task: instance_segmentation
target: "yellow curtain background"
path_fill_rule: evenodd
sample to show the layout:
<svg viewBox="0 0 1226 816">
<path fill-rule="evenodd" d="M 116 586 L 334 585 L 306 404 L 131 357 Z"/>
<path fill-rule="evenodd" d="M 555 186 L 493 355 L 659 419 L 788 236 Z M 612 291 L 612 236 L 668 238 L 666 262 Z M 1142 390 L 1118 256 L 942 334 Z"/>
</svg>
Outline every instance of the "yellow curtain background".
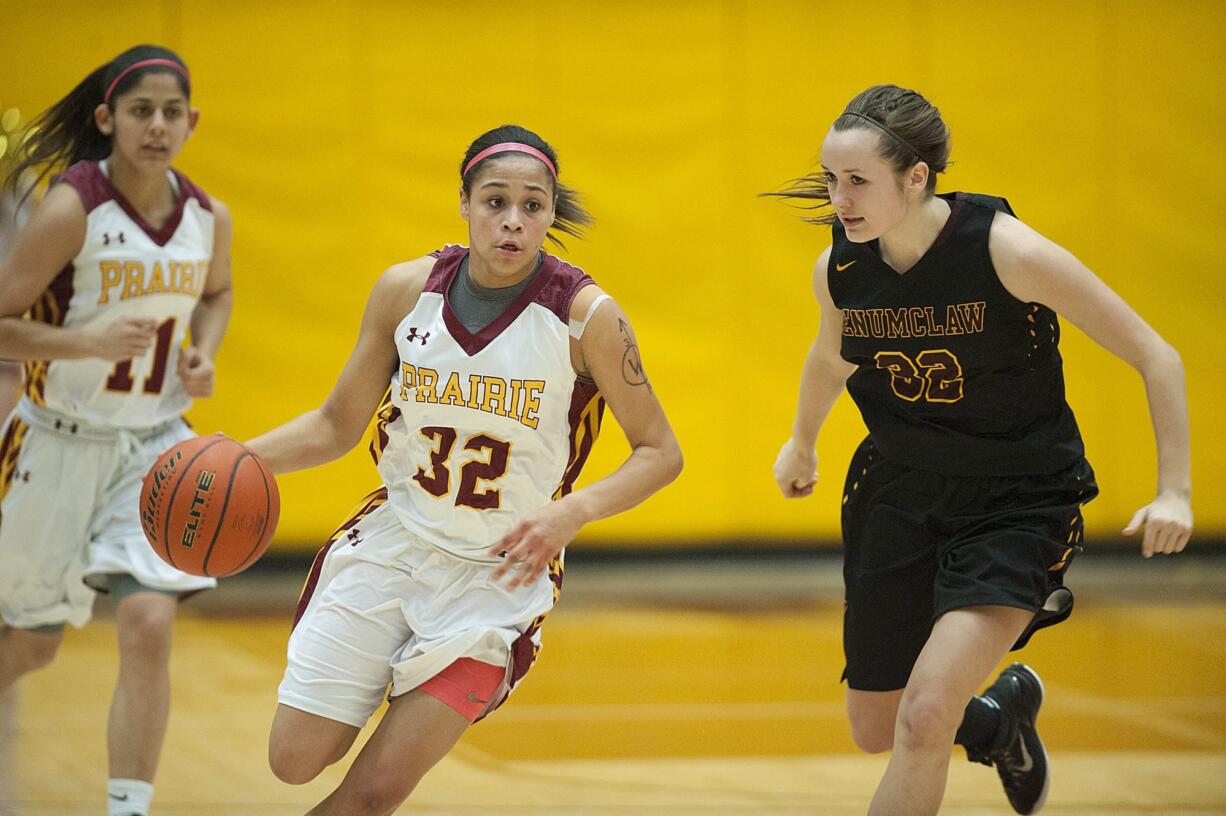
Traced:
<svg viewBox="0 0 1226 816">
<path fill-rule="evenodd" d="M 647 369 L 683 444 L 688 466 L 678 482 L 636 510 L 585 529 L 578 546 L 659 547 L 751 541 L 764 546 L 836 539 L 842 472 L 864 429 L 850 400 L 841 399 L 819 440 L 822 482 L 809 500 L 786 502 L 776 494 L 770 467 L 790 428 L 801 362 L 818 324 L 810 286 L 811 266 L 830 236 L 758 194 L 810 169 L 824 134 L 847 100 L 868 85 L 889 82 L 915 88 L 939 105 L 953 131 L 953 167 L 939 187 L 1006 195 L 1025 221 L 1078 255 L 1181 351 L 1187 368 L 1193 429 L 1195 506 L 1201 539 L 1226 533 L 1226 471 L 1223 464 L 1224 344 L 1216 330 L 1224 303 L 1222 234 L 1226 212 L 1226 106 L 1222 94 L 1226 6 L 1215 0 L 1152 3 L 889 0 L 871 6 L 778 0 L 709 2 L 241 2 L 179 0 L 109 3 L 0 3 L 0 107 L 19 106 L 27 119 L 54 102 L 91 70 L 131 44 L 154 41 L 176 49 L 190 64 L 201 121 L 177 165 L 233 210 L 236 308 L 221 355 L 218 392 L 190 414 L 198 429 L 247 438 L 320 403 L 349 353 L 369 289 L 383 268 L 467 237 L 458 213 L 458 163 L 469 141 L 490 127 L 515 122 L 536 130 L 559 150 L 562 179 L 582 193 L 599 223 L 586 241 L 571 241 L 563 257 L 589 271 L 627 310 L 641 340 Z M 1066 323 L 1063 344 L 1069 393 L 1103 492 L 1087 509 L 1089 541 L 1113 541 L 1134 510 L 1153 496 L 1155 456 L 1142 382 L 1135 373 Z M 281 478 L 283 512 L 275 549 L 314 549 L 377 479 L 363 447 L 335 464 Z M 615 468 L 628 450 L 611 416 L 584 478 L 588 481 Z"/>
</svg>

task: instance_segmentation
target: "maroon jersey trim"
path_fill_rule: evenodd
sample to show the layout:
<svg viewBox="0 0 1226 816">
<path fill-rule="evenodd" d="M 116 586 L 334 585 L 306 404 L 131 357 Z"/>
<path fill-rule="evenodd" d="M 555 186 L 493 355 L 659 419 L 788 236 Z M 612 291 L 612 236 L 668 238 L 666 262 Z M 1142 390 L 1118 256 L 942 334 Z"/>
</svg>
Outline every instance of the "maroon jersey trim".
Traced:
<svg viewBox="0 0 1226 816">
<path fill-rule="evenodd" d="M 599 436 L 605 402 L 595 383 L 585 379 L 577 379 L 572 394 L 571 406 L 568 413 L 569 435 L 569 456 L 563 475 L 553 495 L 554 500 L 571 493 L 586 461 Z"/>
<path fill-rule="evenodd" d="M 56 277 L 29 310 L 29 319 L 55 326 L 65 326 L 68 311 L 74 292 L 74 265 L 70 262 Z M 25 393 L 36 405 L 45 406 L 45 386 L 50 360 L 27 360 L 24 366 Z"/>
<path fill-rule="evenodd" d="M 81 199 L 87 215 L 112 197 L 110 185 L 106 183 L 105 177 L 96 161 L 83 161 L 75 164 L 63 172 L 53 177 L 51 181 L 51 186 L 61 182 L 67 183 L 75 189 Z"/>
<path fill-rule="evenodd" d="M 390 440 L 387 430 L 388 426 L 396 421 L 401 415 L 400 409 L 393 404 L 390 386 L 382 399 L 376 414 L 375 426 L 372 430 L 372 435 L 369 450 L 376 466 L 380 463 L 383 454 Z"/>
<path fill-rule="evenodd" d="M 448 293 L 463 260 L 470 253 L 467 247 L 450 245 L 429 254 L 437 259 L 423 291 L 441 294 L 444 302 L 442 311 L 444 322 L 450 334 L 470 357 L 481 351 L 519 317 L 530 304 L 537 303 L 550 309 L 563 324 L 568 323 L 570 306 L 577 291 L 595 282 L 581 270 L 563 262 L 554 256 L 545 253 L 543 264 L 533 280 L 501 314 L 478 332 L 469 332 L 452 309 Z"/>
<path fill-rule="evenodd" d="M 293 621 L 292 628 L 297 626 L 315 593 L 318 586 L 324 563 L 329 552 L 346 538 L 345 534 L 373 511 L 386 502 L 388 494 L 388 489 L 384 486 L 367 495 L 349 517 L 336 531 L 319 551 L 314 559 L 299 600 Z"/>
<path fill-rule="evenodd" d="M 179 193 L 174 210 L 160 229 L 151 226 L 102 171 L 99 162 L 78 162 L 53 180 L 52 185 L 62 181 L 71 185 L 80 195 L 87 214 L 108 200 L 114 200 L 131 220 L 135 223 L 159 246 L 164 246 L 170 241 L 181 222 L 187 201 L 194 198 L 206 211 L 212 212 L 211 202 L 207 194 L 176 169 L 171 169 L 179 185 Z"/>
</svg>

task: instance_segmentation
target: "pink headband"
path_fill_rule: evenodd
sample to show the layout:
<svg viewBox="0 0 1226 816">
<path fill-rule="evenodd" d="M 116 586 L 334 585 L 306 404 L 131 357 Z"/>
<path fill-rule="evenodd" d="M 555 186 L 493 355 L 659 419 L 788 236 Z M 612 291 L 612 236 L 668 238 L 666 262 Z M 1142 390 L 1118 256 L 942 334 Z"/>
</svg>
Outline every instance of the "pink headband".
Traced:
<svg viewBox="0 0 1226 816">
<path fill-rule="evenodd" d="M 159 58 L 138 61 L 120 72 L 118 76 L 108 86 L 104 95 L 104 104 L 108 104 L 114 90 L 120 81 L 130 73 L 143 67 L 156 66 L 168 67 L 178 72 L 190 84 L 190 79 L 186 68 L 173 60 Z"/>
<path fill-rule="evenodd" d="M 556 180 L 557 171 L 555 166 L 548 156 L 541 151 L 529 145 L 515 142 L 505 142 L 496 144 L 481 151 L 470 160 L 463 170 L 462 177 L 466 176 L 475 165 L 484 159 L 492 155 L 505 152 L 519 152 L 535 157 L 544 163 Z"/>
</svg>

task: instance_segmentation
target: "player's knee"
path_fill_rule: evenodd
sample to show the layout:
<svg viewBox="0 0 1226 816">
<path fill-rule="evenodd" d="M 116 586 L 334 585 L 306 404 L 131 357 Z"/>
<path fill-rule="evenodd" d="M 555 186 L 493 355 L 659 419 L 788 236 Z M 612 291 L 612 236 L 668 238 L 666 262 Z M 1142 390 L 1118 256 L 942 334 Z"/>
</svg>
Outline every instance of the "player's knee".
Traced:
<svg viewBox="0 0 1226 816">
<path fill-rule="evenodd" d="M 293 785 L 302 785 L 314 780 L 327 765 L 317 754 L 313 755 L 300 747 L 284 742 L 269 741 L 269 766 L 275 776 L 282 782 Z"/>
<path fill-rule="evenodd" d="M 888 751 L 892 748 L 894 739 L 893 723 L 854 721 L 851 724 L 851 733 L 853 741 L 860 750 L 870 754 L 876 754 Z"/>
<path fill-rule="evenodd" d="M 876 754 L 891 750 L 894 741 L 895 723 L 898 713 L 899 695 L 854 692 L 849 690 L 847 700 L 847 712 L 853 741 L 860 750 L 870 754 Z"/>
<path fill-rule="evenodd" d="M 175 607 L 165 604 L 148 604 L 127 609 L 119 621 L 119 643 L 121 658 L 159 664 L 168 660 L 170 654 Z"/>
<path fill-rule="evenodd" d="M 291 732 L 279 731 L 275 728 L 270 736 L 268 756 L 270 768 L 276 777 L 287 784 L 300 785 L 312 781 L 327 767 L 340 760 L 346 752 L 348 745 L 325 746 L 322 742 L 302 739 L 301 735 Z"/>
<path fill-rule="evenodd" d="M 898 716 L 898 742 L 907 748 L 920 750 L 937 749 L 947 749 L 951 745 L 959 720 L 961 709 L 951 705 L 937 692 L 922 691 L 903 699 Z"/>
<path fill-rule="evenodd" d="M 42 669 L 53 662 L 63 638 L 63 632 L 48 634 L 38 634 L 25 631 L 9 629 L 5 632 L 3 658 L 15 668 L 14 674 L 19 675 Z"/>
</svg>

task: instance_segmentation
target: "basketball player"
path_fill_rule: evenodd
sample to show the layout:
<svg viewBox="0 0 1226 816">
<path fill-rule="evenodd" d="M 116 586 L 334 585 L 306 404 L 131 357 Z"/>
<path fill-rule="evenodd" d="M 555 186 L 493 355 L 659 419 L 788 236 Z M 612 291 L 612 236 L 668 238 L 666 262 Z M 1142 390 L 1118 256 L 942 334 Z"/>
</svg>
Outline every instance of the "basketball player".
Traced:
<svg viewBox="0 0 1226 816">
<path fill-rule="evenodd" d="M 1009 650 L 1022 646 L 1035 629 L 1067 618 L 1073 599 L 1061 580 L 1082 540 L 1081 506 L 1098 493 L 1076 424 L 1064 397 L 1057 313 L 1137 369 L 1145 380 L 1159 454 L 1157 497 L 1128 522 L 1128 535 L 1145 526 L 1142 555 L 1181 552 L 1191 531 L 1188 418 L 1179 354 L 1072 255 L 1017 220 L 1003 199 L 962 193 L 934 196 L 936 175 L 946 169 L 950 135 L 937 109 L 914 91 L 878 85 L 856 96 L 835 121 L 822 146 L 822 169 L 778 194 L 834 211 L 809 220 L 833 226 L 833 243 L 817 260 L 813 286 L 822 311 L 821 325 L 806 361 L 792 436 L 779 453 L 773 473 L 785 497 L 808 496 L 817 480 L 815 444 L 820 426 L 846 384 L 870 432 L 851 461 L 843 503 L 847 707 L 854 741 L 867 752 L 894 751 L 868 812 L 875 814 L 936 814 L 944 794 L 951 744 L 964 745 L 971 759 L 996 766 L 1013 809 L 1025 815 L 1040 810 L 1048 789 L 1047 757 L 1034 725 L 1044 691 L 1036 672 L 1016 662 L 981 696 L 972 696 Z"/>
<path fill-rule="evenodd" d="M 17 717 L 17 686 L 14 684 L 0 692 L 0 816 L 15 816 L 18 794 L 16 781 L 15 746 L 18 732 Z M 20 226 L 24 223 L 28 207 L 19 206 L 20 196 L 17 191 L 0 188 L 0 262 L 9 253 Z M 21 386 L 21 367 L 19 363 L 0 359 L 0 439 L 3 439 L 4 427 L 20 396 Z M 0 154 L 0 175 L 6 171 L 4 155 Z"/>
<path fill-rule="evenodd" d="M 209 396 L 213 386 L 213 363 L 230 313 L 230 221 L 226 209 L 170 166 L 196 124 L 198 112 L 190 106 L 189 70 L 177 55 L 161 47 L 138 45 L 97 69 L 34 123 L 39 129 L 9 181 L 32 167 L 44 174 L 65 164 L 0 267 L 0 358 L 25 360 L 25 391 L 0 445 L 0 609 L 6 626 L 0 634 L 0 689 L 53 660 L 66 624 L 85 625 L 97 591 L 111 592 L 115 605 L 121 667 L 108 723 L 109 813 L 146 815 L 168 715 L 170 637 L 178 597 L 214 585 L 212 580 L 185 575 L 160 561 L 144 539 L 137 516 L 140 479 L 160 451 L 193 435 L 181 417 L 195 397 Z M 191 344 L 182 348 L 190 327 Z"/>
<path fill-rule="evenodd" d="M 0 186 L 0 262 L 7 256 L 12 248 L 18 232 L 28 218 L 28 199 L 24 199 L 18 189 L 10 189 L 21 186 L 17 184 Z M 16 405 L 21 393 L 21 366 L 18 362 L 0 359 L 0 426 L 1 428 Z M 4 155 L 0 152 L 0 174 L 7 175 L 4 163 Z"/>
<path fill-rule="evenodd" d="M 469 247 L 452 246 L 388 269 L 374 286 L 354 350 L 325 404 L 249 443 L 278 473 L 332 461 L 354 446 L 376 409 L 379 418 L 372 446 L 385 486 L 365 500 L 316 558 L 300 603 L 270 738 L 270 767 L 284 782 L 303 784 L 345 755 L 363 725 L 388 694 L 390 707 L 339 785 L 311 814 L 391 814 L 472 723 L 501 705 L 532 664 L 540 645 L 540 628 L 561 587 L 563 549 L 585 523 L 630 509 L 674 479 L 683 465 L 679 447 L 642 364 L 638 343 L 624 312 L 582 271 L 541 250 L 551 227 L 576 237 L 591 219 L 559 179 L 557 155 L 539 136 L 518 126 L 503 126 L 481 136 L 469 147 L 461 164 L 460 214 L 469 224 Z M 606 400 L 631 446 L 630 455 L 616 472 L 578 491 L 572 488 L 599 430 Z"/>
</svg>

